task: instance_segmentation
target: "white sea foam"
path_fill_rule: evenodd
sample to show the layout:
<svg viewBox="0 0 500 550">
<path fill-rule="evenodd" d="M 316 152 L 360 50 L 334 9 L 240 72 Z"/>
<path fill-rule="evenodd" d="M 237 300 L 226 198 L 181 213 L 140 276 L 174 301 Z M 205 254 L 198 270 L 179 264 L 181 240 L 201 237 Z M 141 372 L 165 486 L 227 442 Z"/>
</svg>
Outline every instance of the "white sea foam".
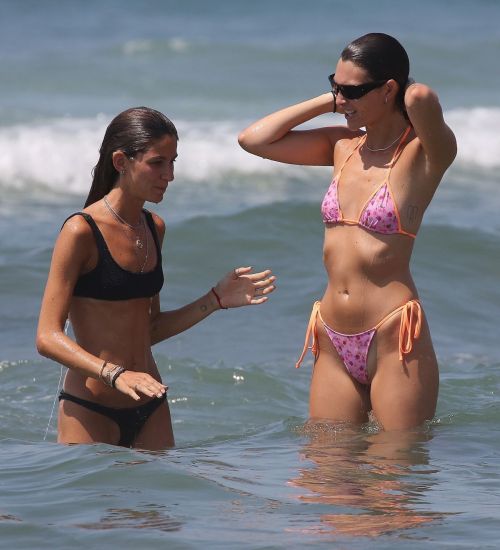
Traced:
<svg viewBox="0 0 500 550">
<path fill-rule="evenodd" d="M 19 125 L 0 128 L 0 187 L 25 190 L 34 185 L 57 192 L 82 194 L 87 192 L 91 179 L 91 172 L 98 159 L 98 150 L 109 118 L 102 115 L 92 119 L 62 119 L 28 125 Z M 253 174 L 275 172 L 288 169 L 285 165 L 281 165 L 255 157 L 246 153 L 238 146 L 236 136 L 243 124 L 215 123 L 192 124 L 180 121 L 176 124 L 180 135 L 179 150 L 179 159 L 176 165 L 177 178 L 199 181 L 214 182 L 218 175 L 233 173 Z"/>
<path fill-rule="evenodd" d="M 0 188 L 27 190 L 33 185 L 49 189 L 55 192 L 84 194 L 88 190 L 91 178 L 91 170 L 97 161 L 99 148 L 109 117 L 101 115 L 91 119 L 64 118 L 55 120 L 0 128 Z M 228 121 L 195 123 L 183 121 L 176 121 L 180 136 L 178 161 L 176 171 L 178 181 L 187 180 L 202 181 L 208 185 L 217 185 L 221 180 L 239 176 L 291 174 L 300 175 L 300 169 L 262 159 L 246 153 L 237 145 L 237 134 L 245 122 Z M 500 166 L 500 136 L 496 130 L 500 122 L 500 108 L 477 108 L 470 110 L 453 110 L 446 113 L 445 117 L 457 136 L 458 144 L 457 166 L 477 166 L 488 169 Z"/>
<path fill-rule="evenodd" d="M 500 122 L 500 108 L 491 108 L 479 107 L 471 109 L 459 109 L 448 111 L 445 115 L 445 119 L 456 135 L 458 146 L 457 162 L 461 164 L 474 165 L 488 169 L 500 166 L 500 136 L 498 129 Z"/>
</svg>

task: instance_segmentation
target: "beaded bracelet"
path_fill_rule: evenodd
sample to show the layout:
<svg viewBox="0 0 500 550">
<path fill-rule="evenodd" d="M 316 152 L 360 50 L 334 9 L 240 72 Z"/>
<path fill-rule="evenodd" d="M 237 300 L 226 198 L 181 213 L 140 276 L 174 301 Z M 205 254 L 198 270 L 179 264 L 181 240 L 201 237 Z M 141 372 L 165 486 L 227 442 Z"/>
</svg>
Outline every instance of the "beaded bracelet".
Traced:
<svg viewBox="0 0 500 550">
<path fill-rule="evenodd" d="M 332 112 L 335 113 L 336 113 L 336 95 L 334 91 L 332 89 L 331 92 L 333 96 L 333 108 Z"/>
<path fill-rule="evenodd" d="M 218 303 L 221 309 L 228 309 L 228 307 L 224 307 L 222 304 L 221 300 L 214 287 L 212 287 L 211 290 L 215 296 Z"/>
</svg>

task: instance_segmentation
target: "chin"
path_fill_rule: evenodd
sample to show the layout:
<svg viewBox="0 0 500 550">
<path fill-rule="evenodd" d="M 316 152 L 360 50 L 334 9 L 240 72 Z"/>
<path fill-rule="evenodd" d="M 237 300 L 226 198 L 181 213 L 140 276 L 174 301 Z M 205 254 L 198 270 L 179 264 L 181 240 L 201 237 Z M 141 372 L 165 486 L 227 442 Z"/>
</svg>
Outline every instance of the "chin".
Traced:
<svg viewBox="0 0 500 550">
<path fill-rule="evenodd" d="M 163 196 L 161 197 L 157 197 L 148 199 L 147 202 L 151 202 L 152 203 L 157 204 L 161 203 L 164 197 Z"/>
<path fill-rule="evenodd" d="M 148 199 L 146 199 L 150 202 L 157 204 L 163 201 L 166 190 L 164 191 L 155 193 L 154 196 L 153 196 Z"/>
<path fill-rule="evenodd" d="M 346 123 L 349 130 L 353 131 L 357 131 L 365 126 L 363 122 L 358 119 L 359 120 L 353 119 L 355 120 L 347 119 L 346 118 Z"/>
</svg>

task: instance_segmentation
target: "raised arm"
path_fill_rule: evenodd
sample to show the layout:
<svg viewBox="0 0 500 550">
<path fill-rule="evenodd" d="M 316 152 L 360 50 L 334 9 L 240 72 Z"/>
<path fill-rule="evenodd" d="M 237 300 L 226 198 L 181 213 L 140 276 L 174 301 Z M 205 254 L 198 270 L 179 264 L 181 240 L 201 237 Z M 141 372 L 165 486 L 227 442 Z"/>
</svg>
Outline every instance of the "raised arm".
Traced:
<svg viewBox="0 0 500 550">
<path fill-rule="evenodd" d="M 427 161 L 427 170 L 429 174 L 441 176 L 454 160 L 457 150 L 457 144 L 454 134 L 444 121 L 442 109 L 437 94 L 429 87 L 420 83 L 412 83 L 405 92 L 405 105 L 409 118 L 418 137 Z"/>
<path fill-rule="evenodd" d="M 329 166 L 333 164 L 333 150 L 338 140 L 347 137 L 352 137 L 352 132 L 342 126 L 325 127 L 307 130 L 292 130 L 296 127 L 322 114 L 331 113 L 333 109 L 333 94 L 329 92 L 319 96 L 291 106 L 287 107 L 258 120 L 240 133 L 238 140 L 241 147 L 251 153 L 272 160 L 292 164 L 324 166 Z"/>
<path fill-rule="evenodd" d="M 204 319 L 218 309 L 226 309 L 250 305 L 257 305 L 263 303 L 268 299 L 267 295 L 275 289 L 274 283 L 276 279 L 269 270 L 257 273 L 252 273 L 252 267 L 240 267 L 230 272 L 217 283 L 215 287 L 194 302 L 175 310 L 160 312 L 160 299 L 157 295 L 153 300 L 151 310 L 151 340 L 152 344 L 165 340 L 190 328 Z"/>
</svg>

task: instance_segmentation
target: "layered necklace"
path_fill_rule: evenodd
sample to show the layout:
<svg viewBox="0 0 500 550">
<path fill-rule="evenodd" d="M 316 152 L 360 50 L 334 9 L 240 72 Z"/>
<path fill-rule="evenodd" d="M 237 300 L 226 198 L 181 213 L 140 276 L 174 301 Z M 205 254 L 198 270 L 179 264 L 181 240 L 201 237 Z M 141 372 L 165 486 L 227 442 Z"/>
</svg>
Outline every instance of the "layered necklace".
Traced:
<svg viewBox="0 0 500 550">
<path fill-rule="evenodd" d="M 145 247 L 145 257 L 141 265 L 140 272 L 142 274 L 147 263 L 149 252 L 149 244 L 147 228 L 145 226 L 144 219 L 142 215 L 139 223 L 134 225 L 129 223 L 120 216 L 113 208 L 108 201 L 105 195 L 103 199 L 105 205 L 109 212 L 124 226 L 132 230 L 135 236 L 130 235 L 130 232 L 126 230 L 127 235 L 131 236 L 135 246 L 135 250 L 139 258 L 142 249 Z M 144 242 L 139 233 L 141 227 L 144 231 Z"/>
<path fill-rule="evenodd" d="M 404 134 L 406 130 L 406 127 L 401 134 L 392 142 L 387 146 L 382 148 L 372 148 L 367 145 L 366 140 L 364 144 L 365 148 L 371 152 L 378 152 L 385 151 L 389 149 L 393 146 L 401 139 Z"/>
</svg>

